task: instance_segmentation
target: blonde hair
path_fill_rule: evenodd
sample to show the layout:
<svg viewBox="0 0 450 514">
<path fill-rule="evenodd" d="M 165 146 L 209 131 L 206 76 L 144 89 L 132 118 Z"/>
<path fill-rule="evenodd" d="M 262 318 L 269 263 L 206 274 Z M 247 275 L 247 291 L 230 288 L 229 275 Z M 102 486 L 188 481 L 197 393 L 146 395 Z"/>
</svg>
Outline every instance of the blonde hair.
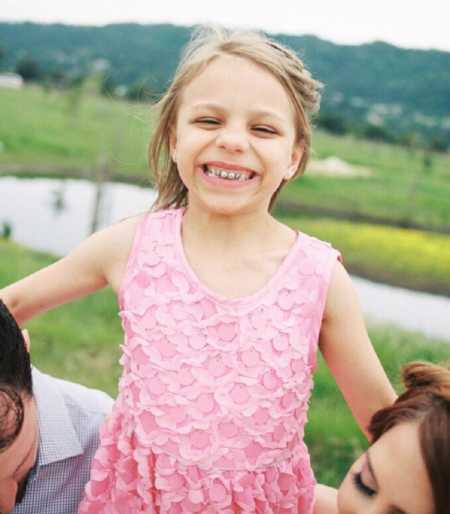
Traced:
<svg viewBox="0 0 450 514">
<path fill-rule="evenodd" d="M 302 144 L 303 154 L 297 170 L 292 178 L 301 175 L 304 171 L 309 158 L 311 146 L 311 128 L 308 116 L 318 110 L 320 102 L 320 92 L 321 84 L 313 78 L 302 62 L 293 51 L 259 33 L 249 32 L 232 32 L 216 28 L 204 28 L 195 32 L 185 51 L 168 90 L 155 106 L 160 116 L 149 146 L 149 163 L 153 173 L 157 196 L 154 206 L 154 210 L 187 206 L 187 190 L 179 176 L 177 168 L 170 155 L 170 133 L 176 122 L 180 99 L 183 89 L 206 68 L 211 61 L 222 55 L 230 55 L 245 58 L 269 71 L 283 86 L 290 99 L 296 115 L 296 124 L 297 142 Z M 271 200 L 269 208 L 272 208 L 275 199 L 286 181 L 283 181 Z"/>
</svg>

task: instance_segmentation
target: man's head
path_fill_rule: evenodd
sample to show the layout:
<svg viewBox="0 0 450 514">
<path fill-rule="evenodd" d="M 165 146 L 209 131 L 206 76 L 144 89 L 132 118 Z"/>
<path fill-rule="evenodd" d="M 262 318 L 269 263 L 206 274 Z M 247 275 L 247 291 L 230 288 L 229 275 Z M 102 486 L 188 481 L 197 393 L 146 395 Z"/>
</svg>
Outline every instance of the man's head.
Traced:
<svg viewBox="0 0 450 514">
<path fill-rule="evenodd" d="M 37 410 L 33 399 L 31 365 L 27 345 L 20 329 L 4 304 L 0 300 L 0 513 L 4 514 L 10 512 L 23 495 L 28 475 L 36 460 L 38 440 Z"/>
</svg>

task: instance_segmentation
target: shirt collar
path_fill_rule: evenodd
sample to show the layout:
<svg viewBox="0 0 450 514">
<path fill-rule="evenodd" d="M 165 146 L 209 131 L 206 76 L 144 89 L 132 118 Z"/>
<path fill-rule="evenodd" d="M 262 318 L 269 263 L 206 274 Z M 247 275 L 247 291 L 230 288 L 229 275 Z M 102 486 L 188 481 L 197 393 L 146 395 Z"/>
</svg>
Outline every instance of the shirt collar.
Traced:
<svg viewBox="0 0 450 514">
<path fill-rule="evenodd" d="M 70 458 L 76 456 L 81 455 L 83 451 L 79 438 L 74 427 L 63 396 L 53 378 L 40 372 L 35 368 L 33 368 L 33 392 L 37 407 L 38 412 L 39 434 L 39 444 L 38 455 L 36 464 L 37 470 L 42 466 Z"/>
</svg>

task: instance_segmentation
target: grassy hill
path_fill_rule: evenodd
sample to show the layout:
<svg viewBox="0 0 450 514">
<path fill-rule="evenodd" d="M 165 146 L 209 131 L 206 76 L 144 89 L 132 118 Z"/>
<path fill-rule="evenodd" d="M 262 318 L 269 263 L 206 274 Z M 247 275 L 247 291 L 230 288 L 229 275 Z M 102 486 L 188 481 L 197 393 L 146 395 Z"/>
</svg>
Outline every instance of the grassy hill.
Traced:
<svg viewBox="0 0 450 514">
<path fill-rule="evenodd" d="M 150 104 L 139 104 L 99 97 L 86 92 L 77 93 L 46 90 L 36 87 L 27 87 L 21 90 L 0 90 L 0 109 L 2 116 L 0 127 L 0 169 L 6 172 L 14 171 L 38 174 L 95 177 L 95 170 L 99 162 L 107 161 L 112 178 L 148 184 L 150 175 L 146 162 L 146 151 L 153 124 Z M 360 140 L 347 136 L 338 137 L 316 130 L 313 141 L 314 159 L 319 160 L 337 156 L 351 166 L 367 168 L 369 176 L 324 176 L 308 172 L 286 188 L 281 198 L 286 206 L 291 206 L 295 214 L 312 212 L 335 217 L 362 218 L 367 221 L 407 225 L 450 231 L 450 154 L 426 153 L 422 150 Z"/>
<path fill-rule="evenodd" d="M 319 80 L 325 84 L 322 112 L 337 116 L 352 124 L 361 125 L 369 123 L 390 133 L 391 137 L 418 135 L 429 142 L 436 138 L 443 143 L 450 137 L 450 94 L 448 86 L 450 79 L 450 53 L 441 51 L 403 49 L 381 42 L 359 45 L 337 45 L 313 36 L 301 36 L 278 34 L 273 36 L 296 50 Z M 114 24 L 101 27 L 85 27 L 56 24 L 12 23 L 0 23 L 0 46 L 5 54 L 0 65 L 3 69 L 14 69 L 26 59 L 35 63 L 37 72 L 49 79 L 54 80 L 88 73 L 98 59 L 107 66 L 106 75 L 108 87 L 111 91 L 118 86 L 130 87 L 136 84 L 145 84 L 148 89 L 157 94 L 165 88 L 178 62 L 181 50 L 190 37 L 192 27 L 168 25 Z"/>
</svg>

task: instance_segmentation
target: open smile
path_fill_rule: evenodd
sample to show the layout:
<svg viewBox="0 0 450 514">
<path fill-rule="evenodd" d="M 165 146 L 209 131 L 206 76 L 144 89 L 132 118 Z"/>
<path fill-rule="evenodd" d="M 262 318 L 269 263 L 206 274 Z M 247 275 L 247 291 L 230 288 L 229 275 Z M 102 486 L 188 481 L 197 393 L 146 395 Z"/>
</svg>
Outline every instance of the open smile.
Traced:
<svg viewBox="0 0 450 514">
<path fill-rule="evenodd" d="M 206 163 L 201 166 L 204 176 L 214 179 L 219 179 L 220 181 L 224 181 L 236 183 L 243 183 L 248 182 L 255 178 L 258 175 L 254 171 L 241 167 L 225 165 L 217 163 Z"/>
</svg>

